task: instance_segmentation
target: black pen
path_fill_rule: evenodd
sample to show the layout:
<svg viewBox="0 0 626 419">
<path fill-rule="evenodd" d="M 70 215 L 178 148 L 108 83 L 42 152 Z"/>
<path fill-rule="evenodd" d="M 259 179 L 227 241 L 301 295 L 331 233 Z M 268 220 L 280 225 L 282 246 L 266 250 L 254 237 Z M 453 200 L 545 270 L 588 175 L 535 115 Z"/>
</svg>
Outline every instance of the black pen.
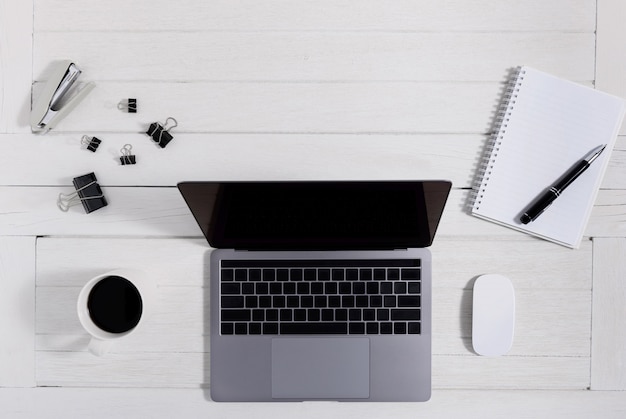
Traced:
<svg viewBox="0 0 626 419">
<path fill-rule="evenodd" d="M 524 212 L 519 219 L 522 224 L 527 224 L 535 219 L 548 208 L 557 197 L 595 161 L 607 145 L 600 145 L 592 150 L 579 161 L 543 193 L 537 197 Z"/>
</svg>

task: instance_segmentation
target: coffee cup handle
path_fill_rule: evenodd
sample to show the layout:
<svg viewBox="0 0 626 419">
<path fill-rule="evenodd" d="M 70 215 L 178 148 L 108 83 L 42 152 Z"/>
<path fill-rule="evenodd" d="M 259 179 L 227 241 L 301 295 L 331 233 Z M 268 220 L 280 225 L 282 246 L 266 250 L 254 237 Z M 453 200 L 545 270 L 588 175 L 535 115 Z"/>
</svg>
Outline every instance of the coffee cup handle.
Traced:
<svg viewBox="0 0 626 419">
<path fill-rule="evenodd" d="M 93 354 L 97 356 L 102 356 L 106 354 L 110 349 L 114 341 L 108 340 L 104 340 L 92 337 L 90 341 L 88 346 L 88 350 Z"/>
</svg>

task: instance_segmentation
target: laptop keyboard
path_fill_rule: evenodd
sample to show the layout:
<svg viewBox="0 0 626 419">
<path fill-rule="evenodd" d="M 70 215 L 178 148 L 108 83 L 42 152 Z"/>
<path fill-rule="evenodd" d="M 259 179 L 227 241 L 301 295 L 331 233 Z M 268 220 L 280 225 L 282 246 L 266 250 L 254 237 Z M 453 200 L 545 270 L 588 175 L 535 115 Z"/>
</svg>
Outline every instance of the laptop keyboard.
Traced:
<svg viewBox="0 0 626 419">
<path fill-rule="evenodd" d="M 421 334 L 421 271 L 419 259 L 394 259 L 386 260 L 221 260 L 220 307 L 220 330 L 222 335 L 353 335 L 404 334 Z"/>
</svg>

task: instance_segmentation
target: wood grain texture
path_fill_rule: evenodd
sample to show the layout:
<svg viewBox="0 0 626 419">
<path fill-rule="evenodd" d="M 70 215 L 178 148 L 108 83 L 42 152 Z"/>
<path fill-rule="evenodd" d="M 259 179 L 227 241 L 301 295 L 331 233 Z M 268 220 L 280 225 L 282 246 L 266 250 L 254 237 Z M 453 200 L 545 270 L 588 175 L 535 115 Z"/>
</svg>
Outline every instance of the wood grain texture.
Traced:
<svg viewBox="0 0 626 419">
<path fill-rule="evenodd" d="M 548 2 L 540 0 L 528 0 L 524 2 L 505 0 L 494 2 L 490 0 L 479 0 L 469 3 L 452 0 L 367 0 L 361 1 L 357 10 L 350 0 L 335 1 L 331 0 L 273 0 L 260 3 L 253 0 L 199 2 L 192 0 L 179 1 L 176 8 L 170 8 L 165 11 L 155 7 L 154 1 L 148 0 L 132 1 L 117 0 L 66 10 L 64 0 L 36 0 L 35 28 L 36 32 L 65 31 L 91 31 L 98 30 L 131 32 L 150 31 L 269 31 L 415 31 L 425 32 L 438 31 L 535 31 L 592 32 L 595 27 L 595 0 L 555 0 Z"/>
<path fill-rule="evenodd" d="M 144 133 L 113 133 L 86 131 L 85 134 L 103 141 L 95 153 L 88 151 L 80 142 L 82 134 L 59 134 L 34 137 L 30 135 L 0 135 L 0 186 L 52 185 L 69 185 L 71 177 L 94 171 L 103 186 L 175 186 L 178 182 L 194 180 L 309 179 L 449 179 L 455 188 L 471 188 L 488 136 L 475 134 L 426 134 L 404 135 L 382 134 L 197 134 L 177 134 L 166 150 L 161 149 Z M 603 189 L 626 189 L 626 137 L 619 137 L 602 184 Z M 138 162 L 136 166 L 121 166 L 119 160 L 121 147 L 130 143 Z M 31 170 L 14 170 L 14 165 L 32 168 Z"/>
<path fill-rule="evenodd" d="M 619 1 L 597 0 L 597 31 L 596 64 L 596 87 L 626 99 L 626 81 L 623 76 L 626 72 L 626 46 L 623 41 L 626 37 L 626 28 L 624 24 L 626 20 L 626 3 Z M 626 124 L 622 124 L 621 134 L 626 134 Z"/>
<path fill-rule="evenodd" d="M 220 81 L 313 82 L 336 81 L 502 81 L 513 63 L 526 64 L 575 81 L 590 81 L 594 79 L 595 37 L 593 33 L 549 32 L 481 33 L 451 32 L 282 32 L 155 32 L 86 32 L 77 37 L 75 32 L 36 33 L 34 41 L 35 57 L 33 69 L 36 80 L 45 80 L 45 68 L 60 57 L 72 57 L 84 72 L 83 78 L 98 81 L 172 81 L 179 82 Z"/>
<path fill-rule="evenodd" d="M 36 251 L 34 237 L 0 237 L 0 332 L 3 336 L 0 340 L 0 387 L 35 387 L 35 342 L 34 338 L 35 324 L 35 271 L 34 267 Z"/>
<path fill-rule="evenodd" d="M 10 0 L 0 0 L 0 133 L 25 132 L 30 132 L 29 120 L 31 81 L 32 83 L 33 19 L 33 0 L 14 1 Z"/>
<path fill-rule="evenodd" d="M 118 417 L 138 418 L 145 417 L 187 417 L 249 418 L 252 411 L 257 419 L 273 419 L 277 417 L 320 418 L 375 418 L 386 417 L 392 411 L 395 418 L 435 417 L 443 419 L 463 417 L 491 419 L 544 417 L 547 413 L 551 418 L 601 417 L 608 419 L 622 419 L 626 413 L 626 400 L 620 392 L 504 390 L 488 391 L 464 390 L 435 390 L 429 403 L 209 403 L 202 389 L 69 388 L 38 388 L 33 390 L 15 389 L 6 389 L 0 392 L 0 401 L 7 416 L 19 419 L 37 417 L 66 417 L 69 405 L 77 417 L 103 418 Z"/>
<path fill-rule="evenodd" d="M 620 367 L 626 364 L 626 338 L 623 332 L 626 328 L 626 285 L 624 281 L 626 274 L 626 263 L 623 258 L 626 251 L 626 238 L 603 238 L 594 240 L 593 303 L 592 351 L 593 359 L 591 373 L 591 389 L 596 390 L 626 390 L 626 372 Z"/>
</svg>

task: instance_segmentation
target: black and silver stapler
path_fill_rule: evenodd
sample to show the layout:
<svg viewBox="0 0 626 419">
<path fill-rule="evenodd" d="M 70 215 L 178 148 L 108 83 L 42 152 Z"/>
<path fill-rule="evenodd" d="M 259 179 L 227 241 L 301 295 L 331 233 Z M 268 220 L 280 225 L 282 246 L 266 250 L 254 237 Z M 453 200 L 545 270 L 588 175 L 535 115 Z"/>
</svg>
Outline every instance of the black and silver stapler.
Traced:
<svg viewBox="0 0 626 419">
<path fill-rule="evenodd" d="M 71 89 L 82 72 L 71 60 L 66 60 L 56 64 L 54 70 L 39 97 L 32 107 L 30 123 L 33 132 L 47 133 L 51 129 L 74 109 L 95 86 L 95 82 L 90 82 L 86 84 L 79 89 Z M 76 93 L 69 97 L 70 90 L 74 90 Z"/>
</svg>

